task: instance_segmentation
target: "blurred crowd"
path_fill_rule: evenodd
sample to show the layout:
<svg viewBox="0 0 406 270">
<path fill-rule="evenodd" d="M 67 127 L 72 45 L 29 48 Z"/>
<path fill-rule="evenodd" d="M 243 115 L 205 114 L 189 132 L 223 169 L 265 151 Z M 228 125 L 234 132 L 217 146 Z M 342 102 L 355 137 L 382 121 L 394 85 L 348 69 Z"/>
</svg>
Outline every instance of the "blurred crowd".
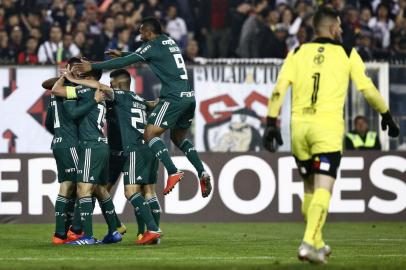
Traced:
<svg viewBox="0 0 406 270">
<path fill-rule="evenodd" d="M 312 15 L 319 4 L 328 4 L 340 11 L 343 31 L 343 44 L 357 48 L 364 60 L 406 61 L 406 0 L 243 0 L 83 0 L 20 0 L 2 0 L 0 6 L 0 64 L 53 64 L 62 62 L 73 56 L 83 56 L 91 60 L 98 61 L 106 59 L 104 51 L 110 49 L 117 49 L 125 51 L 134 51 L 141 43 L 138 30 L 141 19 L 148 16 L 154 16 L 160 19 L 166 33 L 178 42 L 187 62 L 194 62 L 196 57 L 219 58 L 233 57 L 242 58 L 284 58 L 289 50 L 313 38 L 311 23 Z"/>
</svg>

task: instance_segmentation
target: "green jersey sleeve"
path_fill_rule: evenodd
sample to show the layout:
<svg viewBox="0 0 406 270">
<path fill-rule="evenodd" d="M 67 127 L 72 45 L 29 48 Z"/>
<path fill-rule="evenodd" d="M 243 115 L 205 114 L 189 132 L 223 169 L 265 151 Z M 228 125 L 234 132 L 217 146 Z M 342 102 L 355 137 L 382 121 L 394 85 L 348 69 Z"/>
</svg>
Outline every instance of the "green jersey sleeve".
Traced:
<svg viewBox="0 0 406 270">
<path fill-rule="evenodd" d="M 96 103 L 95 99 L 90 99 L 89 101 L 79 106 L 78 105 L 76 100 L 65 100 L 63 103 L 64 108 L 70 117 L 75 120 L 82 117 L 88 113 L 95 107 L 97 106 L 97 101 Z"/>
<path fill-rule="evenodd" d="M 52 134 L 54 135 L 54 122 L 53 111 L 50 103 L 47 109 L 46 119 L 45 122 L 45 126 L 48 131 Z"/>
</svg>

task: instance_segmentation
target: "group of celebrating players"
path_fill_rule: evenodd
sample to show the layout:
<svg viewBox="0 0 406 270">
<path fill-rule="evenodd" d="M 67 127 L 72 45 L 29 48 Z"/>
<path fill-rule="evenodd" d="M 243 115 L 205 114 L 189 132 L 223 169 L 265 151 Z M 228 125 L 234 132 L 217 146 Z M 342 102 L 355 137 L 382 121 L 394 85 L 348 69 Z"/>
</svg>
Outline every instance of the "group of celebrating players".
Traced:
<svg viewBox="0 0 406 270">
<path fill-rule="evenodd" d="M 184 138 L 194 116 L 195 102 L 194 93 L 189 83 L 184 62 L 178 46 L 174 41 L 162 33 L 158 19 L 145 18 L 140 29 L 143 45 L 132 54 L 113 50 L 107 53 L 115 59 L 97 63 L 72 59 L 68 64 L 68 73 L 52 82 L 52 97 L 47 126 L 55 135 L 52 146 L 58 169 L 58 175 L 61 186 L 55 207 L 56 225 L 53 243 L 60 244 L 88 245 L 99 242 L 93 237 L 92 216 L 95 198 L 98 200 L 109 229 L 102 243 L 118 243 L 126 229 L 116 216 L 109 191 L 120 173 L 124 172 L 125 196 L 134 207 L 139 229 L 137 244 L 157 244 L 162 234 L 159 228 L 160 207 L 155 194 L 158 160 L 162 162 L 169 174 L 164 194 L 168 194 L 184 175 L 173 163 L 166 147 L 158 136 L 170 128 L 172 142 L 181 149 L 198 172 L 202 196 L 207 197 L 211 191 L 210 177 L 206 172 L 192 143 Z M 340 41 L 341 35 L 340 19 L 337 12 L 328 7 L 320 7 L 313 19 L 316 37 L 312 42 L 304 44 L 288 54 L 280 71 L 276 85 L 268 104 L 267 126 L 263 137 L 265 149 L 275 151 L 275 144 L 283 144 L 277 119 L 287 88 L 292 87 L 291 131 L 292 151 L 304 183 L 304 198 L 301 209 L 306 225 L 303 240 L 298 250 L 298 259 L 317 263 L 326 263 L 332 249 L 324 243 L 322 230 L 326 220 L 332 191 L 340 163 L 344 130 L 343 110 L 350 77 L 369 103 L 382 117 L 381 125 L 384 130 L 388 129 L 391 137 L 399 136 L 399 129 L 381 95 L 365 72 L 365 66 L 356 50 L 342 45 Z M 121 68 L 110 73 L 111 87 L 99 83 L 102 69 L 115 69 L 124 67 L 140 61 L 147 62 L 162 83 L 159 101 L 148 102 L 130 91 L 130 74 Z M 107 103 L 107 114 L 109 143 L 103 133 L 103 121 L 106 109 Z"/>
<path fill-rule="evenodd" d="M 194 117 L 195 103 L 194 93 L 189 83 L 184 62 L 179 48 L 174 41 L 162 33 L 160 23 L 155 18 L 145 18 L 139 32 L 144 43 L 135 53 L 124 53 L 114 50 L 107 53 L 116 59 L 100 63 L 91 63 L 85 60 L 73 58 L 67 64 L 66 71 L 61 77 L 49 79 L 42 84 L 45 89 L 53 89 L 46 124 L 47 128 L 54 136 L 51 146 L 57 165 L 60 188 L 55 207 L 56 226 L 52 242 L 56 244 L 86 245 L 116 243 L 121 241 L 126 229 L 117 216 L 109 192 L 122 172 L 124 176 L 125 196 L 133 207 L 138 225 L 138 233 L 136 244 L 158 244 L 162 235 L 159 225 L 161 209 L 155 193 L 159 160 L 163 163 L 168 173 L 168 180 L 163 194 L 167 195 L 183 177 L 184 173 L 177 168 L 172 161 L 167 148 L 159 136 L 169 128 L 172 142 L 182 151 L 197 170 L 202 196 L 207 197 L 212 189 L 210 177 L 206 172 L 193 144 L 185 137 Z M 123 67 L 139 61 L 146 61 L 162 83 L 159 99 L 155 101 L 147 101 L 130 91 L 131 75 Z M 108 227 L 108 232 L 101 242 L 93 236 L 92 217 L 96 199 L 97 199 Z M 99 83 L 103 69 L 117 69 L 110 73 L 110 86 Z M 107 115 L 107 137 L 104 133 L 104 120 Z"/>
</svg>

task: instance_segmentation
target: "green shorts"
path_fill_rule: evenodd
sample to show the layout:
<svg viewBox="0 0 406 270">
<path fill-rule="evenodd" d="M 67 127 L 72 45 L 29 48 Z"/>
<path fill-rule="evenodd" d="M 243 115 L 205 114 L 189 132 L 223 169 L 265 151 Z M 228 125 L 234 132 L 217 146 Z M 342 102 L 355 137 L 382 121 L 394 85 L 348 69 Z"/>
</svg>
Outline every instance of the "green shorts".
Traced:
<svg viewBox="0 0 406 270">
<path fill-rule="evenodd" d="M 56 161 L 57 168 L 58 174 L 58 182 L 61 183 L 65 181 L 71 181 L 75 182 L 76 180 L 76 174 L 78 163 L 78 157 L 76 149 L 76 147 L 72 147 L 68 148 L 61 148 L 53 149 L 53 154 Z"/>
<path fill-rule="evenodd" d="M 155 107 L 148 119 L 148 124 L 151 125 L 158 126 L 162 128 L 169 129 L 175 128 L 186 129 L 190 128 L 194 117 L 196 102 L 194 97 L 185 97 L 178 101 L 174 101 L 165 99 L 161 99 Z"/>
<path fill-rule="evenodd" d="M 80 147 L 78 152 L 79 156 L 79 162 L 77 178 L 77 182 L 79 182 L 104 185 L 108 183 L 109 171 L 109 148 L 107 144 L 101 144 L 100 146 L 94 147 Z"/>
<path fill-rule="evenodd" d="M 144 146 L 134 151 L 129 152 L 123 169 L 124 177 L 124 184 L 127 185 L 133 185 L 131 184 L 139 185 L 156 184 L 158 171 L 159 161 L 147 146 Z"/>
<path fill-rule="evenodd" d="M 109 167 L 109 174 L 108 183 L 114 186 L 118 180 L 122 171 L 123 171 L 124 165 L 126 161 L 126 157 L 124 155 L 122 151 L 116 151 L 110 150 Z"/>
</svg>

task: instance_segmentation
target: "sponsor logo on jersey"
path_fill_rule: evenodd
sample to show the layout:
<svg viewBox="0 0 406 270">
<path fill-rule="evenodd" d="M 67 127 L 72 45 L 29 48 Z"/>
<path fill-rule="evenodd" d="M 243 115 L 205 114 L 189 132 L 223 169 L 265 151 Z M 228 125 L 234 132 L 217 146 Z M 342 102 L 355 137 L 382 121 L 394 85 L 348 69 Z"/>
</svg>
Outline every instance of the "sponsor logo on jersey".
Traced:
<svg viewBox="0 0 406 270">
<path fill-rule="evenodd" d="M 179 47 L 169 47 L 169 49 L 171 53 L 176 52 L 180 52 L 180 51 Z"/>
<path fill-rule="evenodd" d="M 148 45 L 142 49 L 142 50 L 138 53 L 143 54 L 148 51 L 151 47 L 151 45 Z"/>
<path fill-rule="evenodd" d="M 63 170 L 67 173 L 71 173 L 76 171 L 76 169 L 74 168 L 70 168 Z"/>
<path fill-rule="evenodd" d="M 166 40 L 162 41 L 162 45 L 176 45 L 175 41 L 171 39 Z"/>
<path fill-rule="evenodd" d="M 189 91 L 191 92 L 182 92 L 180 93 L 180 97 L 193 97 L 194 95 L 194 91 Z"/>
</svg>

